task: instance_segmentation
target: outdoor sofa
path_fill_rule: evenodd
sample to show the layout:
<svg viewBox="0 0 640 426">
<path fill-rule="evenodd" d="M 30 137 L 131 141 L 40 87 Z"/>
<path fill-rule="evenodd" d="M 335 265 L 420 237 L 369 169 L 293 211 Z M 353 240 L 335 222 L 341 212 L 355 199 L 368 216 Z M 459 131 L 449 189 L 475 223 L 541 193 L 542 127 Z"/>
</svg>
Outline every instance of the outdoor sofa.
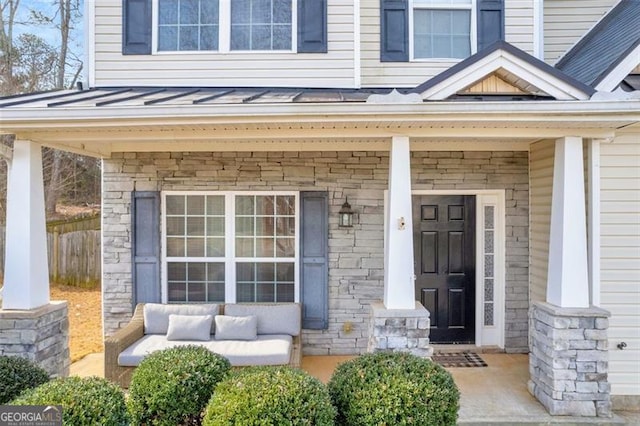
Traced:
<svg viewBox="0 0 640 426">
<path fill-rule="evenodd" d="M 297 303 L 249 304 L 137 304 L 132 320 L 123 328 L 105 339 L 105 377 L 125 388 L 129 385 L 134 369 L 147 356 L 157 350 L 184 345 L 201 345 L 227 358 L 232 366 L 269 365 L 289 365 L 299 368 L 301 360 L 301 308 Z"/>
</svg>

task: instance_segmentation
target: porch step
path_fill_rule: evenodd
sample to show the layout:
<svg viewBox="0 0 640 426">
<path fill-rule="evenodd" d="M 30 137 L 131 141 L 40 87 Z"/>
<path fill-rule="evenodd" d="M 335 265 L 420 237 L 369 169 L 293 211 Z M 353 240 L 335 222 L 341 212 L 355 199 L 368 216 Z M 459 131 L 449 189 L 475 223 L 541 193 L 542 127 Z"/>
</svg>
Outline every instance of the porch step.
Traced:
<svg viewBox="0 0 640 426">
<path fill-rule="evenodd" d="M 635 425 L 635 421 L 628 421 L 624 418 L 614 414 L 612 418 L 608 419 L 598 418 L 572 417 L 558 416 L 552 419 L 548 417 L 543 418 L 527 417 L 511 418 L 501 417 L 474 419 L 459 419 L 457 424 L 460 426 L 525 426 L 550 426 L 554 425 L 569 426 L 580 426 L 587 425 L 610 426 Z"/>
</svg>

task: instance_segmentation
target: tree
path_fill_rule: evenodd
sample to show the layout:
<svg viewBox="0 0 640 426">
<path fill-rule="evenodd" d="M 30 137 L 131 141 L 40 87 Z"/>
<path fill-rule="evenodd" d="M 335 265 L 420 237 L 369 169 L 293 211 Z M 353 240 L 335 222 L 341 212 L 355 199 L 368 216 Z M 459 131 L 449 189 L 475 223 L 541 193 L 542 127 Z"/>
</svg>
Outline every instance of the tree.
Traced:
<svg viewBox="0 0 640 426">
<path fill-rule="evenodd" d="M 31 10 L 31 17 L 33 22 L 37 24 L 55 28 L 58 32 L 60 44 L 57 54 L 57 61 L 55 75 L 55 88 L 73 88 L 79 76 L 82 69 L 82 63 L 70 48 L 73 32 L 81 17 L 81 5 L 79 0 L 53 0 L 51 12 L 40 10 Z"/>
<path fill-rule="evenodd" d="M 75 30 L 81 18 L 81 0 L 51 0 L 49 7 L 43 2 L 36 3 L 43 9 L 30 10 L 19 0 L 0 0 L 0 75 L 2 79 L 0 83 L 0 96 L 54 89 L 73 88 L 82 71 L 82 63 L 73 50 Z M 98 160 L 44 147 L 43 152 L 43 172 L 45 187 L 45 202 L 48 218 L 56 213 L 56 205 L 62 196 L 66 202 L 80 204 L 93 204 L 100 201 L 100 164 Z M 57 35 L 56 40 L 46 40 L 40 36 L 23 30 L 26 23 L 55 31 Z M 0 179 L 0 221 L 4 220 L 6 192 L 6 179 Z M 10 144 L 13 139 L 12 135 L 0 135 L 0 143 Z M 6 167 L 0 164 L 0 175 L 6 176 Z M 21 16 L 28 17 L 20 21 Z"/>
<path fill-rule="evenodd" d="M 0 84 L 0 88 L 3 94 L 12 94 L 17 92 L 17 88 L 13 78 L 13 74 L 15 65 L 14 30 L 16 22 L 16 17 L 20 4 L 20 0 L 0 0 L 0 49 L 1 53 L 0 62 L 0 74 L 2 77 Z"/>
<path fill-rule="evenodd" d="M 40 37 L 32 34 L 21 34 L 15 47 L 16 57 L 16 70 L 14 74 L 14 79 L 21 91 L 27 93 L 49 89 L 55 85 L 54 73 L 57 65 L 57 53 L 54 47 L 49 44 Z"/>
</svg>

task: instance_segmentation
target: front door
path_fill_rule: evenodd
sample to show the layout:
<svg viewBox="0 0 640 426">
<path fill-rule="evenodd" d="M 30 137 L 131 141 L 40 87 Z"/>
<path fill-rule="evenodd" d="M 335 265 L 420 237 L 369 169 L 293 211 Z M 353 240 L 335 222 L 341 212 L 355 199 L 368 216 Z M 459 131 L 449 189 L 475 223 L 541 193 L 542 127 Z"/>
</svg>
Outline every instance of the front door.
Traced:
<svg viewBox="0 0 640 426">
<path fill-rule="evenodd" d="M 473 343 L 475 339 L 475 196 L 459 195 L 420 195 L 413 198 L 414 247 L 416 280 L 415 287 L 415 296 L 430 313 L 431 326 L 430 339 L 432 343 Z"/>
</svg>

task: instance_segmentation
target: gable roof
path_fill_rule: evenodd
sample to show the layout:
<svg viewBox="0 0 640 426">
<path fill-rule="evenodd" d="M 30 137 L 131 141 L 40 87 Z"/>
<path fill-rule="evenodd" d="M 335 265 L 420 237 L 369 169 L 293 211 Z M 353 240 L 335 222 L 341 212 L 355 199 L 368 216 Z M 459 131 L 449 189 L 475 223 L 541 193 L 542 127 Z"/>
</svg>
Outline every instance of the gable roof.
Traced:
<svg viewBox="0 0 640 426">
<path fill-rule="evenodd" d="M 555 67 L 570 76 L 590 86 L 600 89 L 599 85 L 626 59 L 631 55 L 635 56 L 628 65 L 629 67 L 611 87 L 603 88 L 611 90 L 616 87 L 629 72 L 640 63 L 640 13 L 640 0 L 622 0 L 606 15 L 574 46 L 559 60 Z"/>
<path fill-rule="evenodd" d="M 462 61 L 447 70 L 416 87 L 412 92 L 421 94 L 425 100 L 441 100 L 446 99 L 471 86 L 494 73 L 510 74 L 512 82 L 518 82 L 518 87 L 523 88 L 529 86 L 532 92 L 541 91 L 551 97 L 561 100 L 586 100 L 595 92 L 593 88 L 567 75 L 555 68 L 504 41 L 498 41 L 482 51 L 477 53 Z"/>
</svg>

